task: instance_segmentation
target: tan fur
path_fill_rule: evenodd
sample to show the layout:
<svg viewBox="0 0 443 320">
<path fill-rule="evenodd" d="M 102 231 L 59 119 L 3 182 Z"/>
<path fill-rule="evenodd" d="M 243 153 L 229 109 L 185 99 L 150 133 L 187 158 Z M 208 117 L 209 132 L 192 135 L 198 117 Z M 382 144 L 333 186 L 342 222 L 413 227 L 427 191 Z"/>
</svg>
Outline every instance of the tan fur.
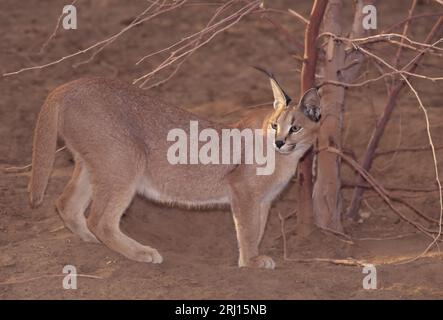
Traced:
<svg viewBox="0 0 443 320">
<path fill-rule="evenodd" d="M 143 91 L 118 81 L 99 78 L 89 78 L 74 81 L 59 87 L 51 92 L 41 110 L 35 130 L 32 173 L 29 188 L 31 206 L 38 206 L 42 201 L 53 164 L 57 135 L 61 136 L 74 156 L 76 165 L 71 179 L 57 202 L 57 208 L 67 227 L 86 241 L 99 241 L 132 260 L 157 263 L 162 262 L 162 258 L 156 249 L 141 244 L 122 233 L 119 227 L 120 218 L 137 192 L 152 200 L 170 205 L 183 205 L 191 208 L 216 205 L 230 205 L 233 213 L 239 248 L 239 266 L 274 268 L 275 264 L 270 257 L 259 255 L 259 246 L 272 202 L 284 188 L 295 173 L 297 162 L 314 141 L 318 125 L 303 114 L 298 107 L 277 106 L 275 111 L 257 109 L 253 116 L 238 123 L 238 127 L 271 130 L 271 124 L 278 124 L 276 138 L 285 139 L 286 143 L 276 154 L 274 174 L 267 176 L 256 175 L 256 165 L 170 165 L 165 154 L 171 143 L 166 140 L 169 129 L 180 128 L 188 132 L 190 120 L 198 120 L 200 130 L 206 128 L 223 129 L 220 125 L 205 120 L 183 110 L 163 103 L 150 97 Z M 292 123 L 302 126 L 303 130 L 296 134 L 287 134 Z M 84 212 L 92 200 L 91 210 L 86 220 Z"/>
</svg>

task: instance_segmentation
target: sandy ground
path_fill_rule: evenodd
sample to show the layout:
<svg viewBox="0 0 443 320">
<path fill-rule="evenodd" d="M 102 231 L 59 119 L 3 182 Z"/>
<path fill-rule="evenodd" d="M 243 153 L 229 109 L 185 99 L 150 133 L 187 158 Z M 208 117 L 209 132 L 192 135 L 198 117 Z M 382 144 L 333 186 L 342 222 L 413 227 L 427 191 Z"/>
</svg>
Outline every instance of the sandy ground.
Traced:
<svg viewBox="0 0 443 320">
<path fill-rule="evenodd" d="M 278 213 L 289 214 L 295 206 L 295 186 L 291 185 L 272 209 L 261 252 L 272 256 L 278 265 L 275 270 L 237 269 L 237 252 L 233 221 L 228 211 L 197 212 L 159 206 L 136 197 L 122 220 L 123 230 L 139 241 L 156 247 L 164 257 L 164 264 L 154 265 L 131 262 L 102 245 L 84 243 L 66 229 L 54 209 L 54 203 L 71 174 L 73 166 L 68 152 L 58 154 L 54 171 L 42 207 L 32 210 L 28 206 L 26 189 L 30 173 L 0 174 L 0 298 L 72 299 L 198 299 L 205 298 L 238 299 L 362 299 L 443 298 L 443 261 L 440 255 L 401 265 L 377 265 L 378 290 L 362 289 L 362 267 L 288 261 L 283 260 L 283 244 Z M 267 81 L 248 66 L 258 64 L 272 68 L 292 96 L 298 97 L 299 64 L 292 56 L 296 48 L 269 23 L 258 15 L 251 15 L 193 55 L 167 84 L 151 90 L 165 100 L 218 121 L 230 120 L 248 110 L 244 107 L 271 101 L 271 92 Z M 50 90 L 67 81 L 88 75 L 104 75 L 129 81 L 153 68 L 160 61 L 157 57 L 135 68 L 134 63 L 146 53 L 162 48 L 201 28 L 215 10 L 213 6 L 191 6 L 176 11 L 136 28 L 111 45 L 88 64 L 72 69 L 72 64 L 89 58 L 84 55 L 48 68 L 0 79 L 0 168 L 30 163 L 33 127 L 42 102 Z M 63 1 L 24 1 L 2 0 L 0 4 L 0 73 L 36 64 L 45 63 L 85 47 L 121 29 L 145 7 L 145 1 L 78 1 L 79 28 L 75 31 L 60 31 L 42 54 L 39 49 L 51 33 L 63 6 Z M 290 216 L 285 225 L 289 258 L 353 258 L 385 263 L 420 254 L 430 240 L 401 220 L 372 192 L 368 192 L 362 210 L 367 218 L 357 225 L 345 222 L 346 232 L 354 238 L 376 238 L 380 240 L 355 240 L 351 243 L 333 235 L 315 231 L 305 241 L 296 242 L 293 230 L 297 218 Z M 358 158 L 362 154 L 377 116 L 381 113 L 385 99 L 384 84 L 380 83 L 364 89 L 349 90 L 344 137 L 345 147 L 354 149 Z M 431 187 L 435 185 L 431 152 L 404 152 L 378 157 L 372 173 L 385 186 Z M 405 90 L 382 141 L 381 150 L 427 145 L 424 117 L 414 97 Z M 440 146 L 443 133 L 442 88 L 438 83 L 414 81 L 428 109 L 435 144 Z M 400 193 L 431 217 L 438 218 L 439 209 L 437 193 Z M 381 29 L 404 17 L 407 9 L 404 1 L 390 2 L 379 6 L 379 21 Z M 79 277 L 77 290 L 63 290 L 62 285 L 62 267 L 73 264 L 79 273 L 100 278 Z M 293 16 L 277 15 L 281 23 L 301 39 L 303 27 Z M 441 60 L 427 58 L 419 71 L 432 75 L 441 75 Z M 421 41 L 434 20 L 428 19 L 415 26 L 412 36 Z M 310 1 L 298 1 L 292 7 L 306 16 L 309 12 Z M 288 8 L 294 2 L 279 0 L 272 3 L 275 8 Z M 344 165 L 344 176 L 349 181 L 354 180 L 354 172 Z M 419 6 L 418 13 L 439 9 L 436 4 L 431 7 Z M 414 221 L 420 218 L 399 205 Z M 347 188 L 344 193 L 346 207 L 351 192 Z M 437 154 L 440 160 L 443 154 L 440 149 Z M 351 7 L 344 14 L 349 17 Z"/>
</svg>

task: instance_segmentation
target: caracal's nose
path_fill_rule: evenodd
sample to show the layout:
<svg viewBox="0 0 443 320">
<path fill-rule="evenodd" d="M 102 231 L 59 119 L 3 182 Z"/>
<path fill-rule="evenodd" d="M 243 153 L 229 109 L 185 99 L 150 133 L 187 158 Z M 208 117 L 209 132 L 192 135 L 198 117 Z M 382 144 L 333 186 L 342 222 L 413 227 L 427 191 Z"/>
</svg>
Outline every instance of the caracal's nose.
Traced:
<svg viewBox="0 0 443 320">
<path fill-rule="evenodd" d="M 285 143 L 285 142 L 281 140 L 277 140 L 276 142 L 275 140 L 275 144 L 278 149 L 280 149 Z"/>
</svg>

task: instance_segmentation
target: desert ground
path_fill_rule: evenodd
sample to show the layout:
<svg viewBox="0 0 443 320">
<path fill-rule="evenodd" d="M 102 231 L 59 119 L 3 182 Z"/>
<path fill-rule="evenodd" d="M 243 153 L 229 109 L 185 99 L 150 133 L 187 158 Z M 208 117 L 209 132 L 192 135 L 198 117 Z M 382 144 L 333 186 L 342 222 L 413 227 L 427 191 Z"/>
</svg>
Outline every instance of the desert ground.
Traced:
<svg viewBox="0 0 443 320">
<path fill-rule="evenodd" d="M 2 169 L 29 164 L 31 159 L 33 130 L 39 110 L 47 94 L 58 85 L 85 76 L 101 76 L 117 78 L 129 82 L 154 68 L 163 56 L 151 58 L 136 67 L 135 63 L 145 54 L 161 49 L 202 28 L 214 12 L 215 6 L 199 5 L 180 8 L 132 29 L 100 53 L 90 62 L 74 68 L 72 64 L 89 59 L 88 52 L 46 68 L 0 78 L 0 299 L 428 299 L 443 299 L 443 258 L 435 247 L 433 256 L 398 265 L 395 260 L 418 256 L 431 240 L 394 214 L 374 192 L 366 192 L 359 223 L 344 220 L 345 230 L 352 240 L 317 230 L 299 242 L 294 230 L 297 215 L 290 215 L 296 206 L 296 187 L 293 182 L 273 206 L 261 248 L 262 253 L 272 256 L 278 265 L 275 270 L 238 269 L 237 264 L 237 245 L 231 212 L 222 210 L 200 211 L 162 207 L 137 196 L 122 219 L 122 229 L 129 235 L 158 249 L 164 259 L 163 264 L 156 265 L 133 262 L 99 244 L 84 243 L 64 226 L 53 205 L 72 173 L 73 163 L 68 151 L 58 152 L 52 177 L 42 206 L 36 209 L 29 208 L 27 190 L 29 172 L 7 173 Z M 262 65 L 272 70 L 291 96 L 299 98 L 299 62 L 293 56 L 297 48 L 271 23 L 257 14 L 251 14 L 193 54 L 167 83 L 149 90 L 165 101 L 218 122 L 235 120 L 251 110 L 247 107 L 273 101 L 268 80 L 249 66 Z M 0 73 L 5 73 L 29 66 L 47 63 L 82 49 L 119 31 L 146 7 L 146 1 L 82 0 L 77 1 L 78 30 L 60 30 L 41 53 L 41 48 L 53 31 L 63 6 L 71 1 L 1 0 L 0 5 Z M 382 81 L 365 87 L 348 90 L 345 108 L 344 147 L 354 151 L 358 160 L 362 155 L 376 120 L 382 111 L 387 96 Z M 378 157 L 371 172 L 383 185 L 422 188 L 436 187 L 432 156 L 429 151 L 416 152 L 399 152 Z M 404 90 L 382 141 L 380 150 L 429 145 L 424 116 L 415 98 L 408 90 Z M 441 83 L 414 78 L 414 83 L 429 113 L 431 131 L 436 146 L 443 146 L 443 96 Z M 322 262 L 299 262 L 290 260 L 315 258 L 343 259 L 350 258 L 373 261 L 377 269 L 377 290 L 364 290 L 362 267 L 339 265 Z M 390 25 L 407 15 L 408 1 L 380 1 L 378 9 L 380 30 Z M 402 192 L 404 196 L 434 220 L 439 218 L 438 192 Z M 275 17 L 297 41 L 302 41 L 304 26 L 291 15 L 275 13 Z M 278 9 L 292 8 L 308 17 L 311 1 L 275 0 L 266 4 Z M 80 275 L 77 290 L 65 290 L 62 286 L 64 265 L 74 265 Z M 418 71 L 435 76 L 442 76 L 441 56 L 425 58 Z M 411 37 L 422 41 L 436 18 L 421 20 L 412 28 Z M 442 10 L 435 1 L 425 1 L 416 8 L 418 13 Z M 287 218 L 284 225 L 288 260 L 283 257 L 283 239 L 279 213 Z M 356 173 L 344 164 L 343 174 L 345 181 L 353 181 Z M 352 1 L 346 1 L 344 16 L 351 19 Z M 344 209 L 349 203 L 351 189 L 343 189 Z M 443 150 L 437 149 L 438 162 L 442 166 Z M 419 219 L 414 213 L 403 208 L 411 219 Z"/>
</svg>

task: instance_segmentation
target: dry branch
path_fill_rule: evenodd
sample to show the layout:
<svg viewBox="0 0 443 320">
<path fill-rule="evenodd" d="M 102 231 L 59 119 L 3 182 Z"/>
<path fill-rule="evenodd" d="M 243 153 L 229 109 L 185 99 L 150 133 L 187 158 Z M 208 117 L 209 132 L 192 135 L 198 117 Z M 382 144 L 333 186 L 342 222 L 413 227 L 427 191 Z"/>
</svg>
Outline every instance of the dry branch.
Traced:
<svg viewBox="0 0 443 320">
<path fill-rule="evenodd" d="M 404 25 L 402 35 L 405 36 L 407 35 L 408 30 L 411 20 L 410 18 L 412 17 L 414 11 L 417 4 L 417 0 L 412 0 L 411 8 L 409 9 L 408 16 L 406 23 Z M 400 57 L 403 47 L 401 46 L 398 47 L 397 51 L 393 65 L 394 65 L 397 69 L 400 58 Z M 403 44 L 404 40 L 404 38 L 401 38 L 401 44 Z"/>
<path fill-rule="evenodd" d="M 437 192 L 439 191 L 438 187 L 429 188 L 411 187 L 390 186 L 384 186 L 384 189 L 392 191 L 416 192 L 421 193 Z M 347 181 L 343 181 L 342 184 L 342 188 L 355 188 L 357 187 L 367 189 L 372 189 L 371 185 L 365 184 L 358 184 L 358 185 L 352 182 Z"/>
<path fill-rule="evenodd" d="M 167 12 L 171 11 L 184 5 L 187 0 L 175 1 L 173 5 L 161 5 L 156 8 L 153 13 L 146 17 L 142 19 L 138 19 L 138 21 L 126 27 L 117 33 L 86 48 L 60 58 L 51 62 L 45 64 L 28 67 L 17 70 L 18 71 L 4 73 L 3 76 L 10 76 L 19 74 L 25 71 L 43 69 L 55 65 L 64 61 L 85 53 L 90 51 L 96 48 L 100 48 L 102 46 L 107 46 L 108 43 L 113 41 L 124 33 L 136 26 L 147 21 Z M 154 1 L 144 12 L 148 12 L 158 1 Z"/>
<path fill-rule="evenodd" d="M 68 276 L 65 274 L 47 274 L 49 275 L 44 275 L 27 278 L 17 279 L 12 279 L 0 282 L 0 285 L 5 285 L 20 284 L 38 280 L 42 279 L 55 278 L 64 277 Z M 71 274 L 71 276 L 75 276 L 79 277 L 95 279 L 104 279 L 103 277 L 94 275 L 82 274 Z"/>
<path fill-rule="evenodd" d="M 220 33 L 228 29 L 238 23 L 242 18 L 260 7 L 261 1 L 253 1 L 249 2 L 238 10 L 226 17 L 214 22 L 215 18 L 227 7 L 231 5 L 234 1 L 229 1 L 228 3 L 223 5 L 216 13 L 204 29 L 196 33 L 181 40 L 165 49 L 147 55 L 141 59 L 137 64 L 150 57 L 161 52 L 163 52 L 174 49 L 165 60 L 158 65 L 154 70 L 141 76 L 132 82 L 135 84 L 141 81 L 140 87 L 144 87 L 148 81 L 152 79 L 154 75 L 171 66 L 175 63 L 179 63 L 182 59 L 186 59 L 198 49 L 205 45 Z M 149 86 L 151 87 L 157 85 L 157 84 Z"/>
<path fill-rule="evenodd" d="M 342 266 L 355 266 L 362 267 L 369 264 L 374 265 L 395 265 L 409 263 L 422 258 L 428 258 L 441 257 L 443 253 L 439 252 L 428 252 L 419 256 L 409 257 L 403 257 L 391 258 L 387 261 L 367 260 L 356 259 L 351 257 L 343 259 L 323 258 L 289 258 L 287 251 L 287 241 L 285 227 L 285 219 L 279 212 L 278 215 L 280 220 L 281 234 L 283 245 L 283 259 L 286 261 L 300 263 L 325 263 Z M 352 239 L 358 241 L 366 241 L 389 240 L 402 238 L 407 236 L 414 235 L 412 232 L 411 234 L 392 236 L 394 237 L 378 238 L 366 238 Z"/>
<path fill-rule="evenodd" d="M 368 172 L 353 159 L 343 153 L 339 150 L 332 147 L 328 147 L 323 149 L 318 150 L 318 152 L 326 151 L 331 152 L 338 155 L 355 169 L 363 179 L 367 181 L 381 197 L 392 210 L 395 213 L 402 219 L 410 224 L 429 237 L 434 240 L 435 238 L 432 234 L 437 234 L 439 238 L 441 233 L 437 230 L 431 230 L 420 224 L 414 221 L 409 218 L 393 205 L 388 193 L 386 191 Z"/>
<path fill-rule="evenodd" d="M 318 85 L 319 88 L 325 85 L 329 84 L 338 86 L 342 86 L 346 88 L 361 87 L 386 78 L 391 77 L 391 78 L 396 75 L 406 75 L 411 77 L 415 77 L 432 81 L 432 82 L 439 81 L 443 80 L 443 77 L 431 77 L 407 71 L 397 70 L 398 71 L 386 72 L 375 78 L 370 79 L 357 83 L 342 82 L 338 81 L 328 80 L 324 81 Z"/>
<path fill-rule="evenodd" d="M 406 81 L 400 81 L 395 86 L 391 91 L 384 109 L 383 113 L 379 119 L 366 149 L 365 155 L 362 162 L 362 166 L 367 172 L 371 168 L 375 152 L 378 146 L 386 126 L 395 107 L 397 98 L 405 85 Z M 357 187 L 354 192 L 348 212 L 349 216 L 356 219 L 358 211 L 360 207 L 363 190 L 362 188 Z M 409 68 L 407 71 L 412 72 L 414 71 L 426 51 L 430 47 L 426 48 L 402 69 Z M 427 36 L 425 42 L 429 44 L 440 29 L 443 19 L 440 17 Z M 380 60 L 378 57 L 366 50 L 360 47 L 359 49 L 373 58 Z M 363 178 L 359 175 L 356 182 L 357 185 L 363 183 Z M 408 76 L 401 75 L 406 80 L 407 80 Z M 398 71 L 398 70 L 392 67 L 393 71 Z"/>
<path fill-rule="evenodd" d="M 309 25 L 309 20 L 304 17 L 299 13 L 291 9 L 288 9 L 288 12 L 292 15 L 294 16 L 302 22 L 307 25 L 308 23 Z"/>
<path fill-rule="evenodd" d="M 435 46 L 435 44 L 427 43 L 427 41 L 423 42 L 415 41 L 404 35 L 395 33 L 383 34 L 379 34 L 371 36 L 365 37 L 355 38 L 351 38 L 340 36 L 332 32 L 324 32 L 319 35 L 319 39 L 323 37 L 331 37 L 336 40 L 351 43 L 354 45 L 359 46 L 375 43 L 382 42 L 391 42 L 393 38 L 398 38 L 401 40 L 405 40 L 418 49 L 421 48 L 426 48 L 438 51 L 443 51 L 443 48 Z M 356 47 L 354 46 L 353 48 L 349 47 L 348 51 L 353 51 Z M 401 45 L 401 41 L 395 44 Z"/>
<path fill-rule="evenodd" d="M 383 34 L 389 33 L 396 28 L 401 26 L 406 23 L 412 20 L 423 18 L 427 18 L 434 17 L 443 16 L 443 12 L 438 12 L 434 13 L 425 13 L 411 16 L 404 19 L 392 25 L 386 29 L 381 32 Z"/>
<path fill-rule="evenodd" d="M 431 146 L 422 146 L 420 147 L 401 147 L 393 149 L 389 149 L 385 150 L 377 151 L 374 156 L 376 157 L 379 156 L 389 155 L 389 154 L 401 152 L 414 152 L 431 151 Z M 443 149 L 443 146 L 435 146 L 435 150 L 439 150 Z"/>
<path fill-rule="evenodd" d="M 60 26 L 60 23 L 63 17 L 63 13 L 59 15 L 57 22 L 52 33 L 51 34 L 43 44 L 40 49 L 39 54 L 43 54 L 46 48 L 54 37 L 55 37 Z M 71 6 L 77 4 L 75 3 L 79 0 L 73 0 L 73 2 L 71 2 Z"/>
<path fill-rule="evenodd" d="M 22 166 L 19 166 L 7 167 L 2 170 L 6 173 L 18 173 L 30 171 L 32 167 L 32 163 Z M 64 147 L 61 147 L 55 151 L 56 154 L 66 149 L 66 146 L 62 146 Z"/>
<path fill-rule="evenodd" d="M 440 188 L 414 188 L 383 186 L 383 190 L 384 189 L 387 196 L 393 201 L 400 203 L 404 205 L 410 209 L 419 216 L 424 219 L 431 223 L 435 223 L 439 226 L 440 221 L 436 219 L 430 217 L 425 214 L 420 210 L 409 202 L 399 197 L 393 196 L 392 193 L 386 191 L 399 191 L 427 193 L 430 192 L 438 192 Z M 342 187 L 345 188 L 355 188 L 356 185 L 352 183 L 343 182 Z M 366 184 L 359 185 L 357 186 L 366 189 L 369 189 L 376 192 L 372 185 Z"/>
</svg>

